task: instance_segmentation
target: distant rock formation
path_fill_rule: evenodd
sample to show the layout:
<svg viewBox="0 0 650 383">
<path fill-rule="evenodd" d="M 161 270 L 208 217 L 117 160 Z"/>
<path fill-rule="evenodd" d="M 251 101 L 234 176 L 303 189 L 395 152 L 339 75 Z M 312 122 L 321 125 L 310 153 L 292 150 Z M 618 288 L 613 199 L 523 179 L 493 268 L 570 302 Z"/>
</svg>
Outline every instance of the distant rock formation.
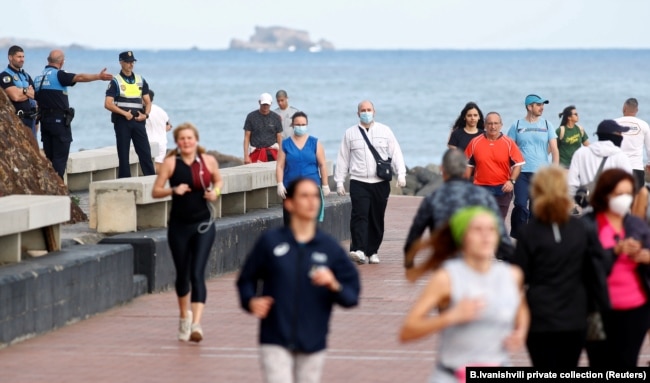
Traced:
<svg viewBox="0 0 650 383">
<path fill-rule="evenodd" d="M 36 141 L 30 129 L 24 126 L 15 113 L 15 109 L 4 91 L 0 91 L 0 141 L 0 153 L 2 153 L 2 161 L 0 161 L 0 196 L 16 194 L 53 195 L 68 196 L 69 192 L 67 187 L 51 165 L 50 161 L 41 154 Z M 82 222 L 87 220 L 86 215 L 77 204 L 71 202 L 71 222 Z"/>
<path fill-rule="evenodd" d="M 87 49 L 87 48 L 78 44 L 72 44 L 68 46 L 63 46 L 53 43 L 40 40 L 30 39 L 23 39 L 12 37 L 5 37 L 0 39 L 0 49 L 7 49 L 13 45 L 17 45 L 25 49 L 52 49 L 56 48 L 71 49 Z"/>
<path fill-rule="evenodd" d="M 323 39 L 316 42 L 311 41 L 308 32 L 284 27 L 262 27 L 256 26 L 254 35 L 247 41 L 236 39 L 232 39 L 230 45 L 231 50 L 275 51 L 306 51 L 317 52 L 323 50 L 334 50 L 335 48 L 332 43 Z"/>
</svg>

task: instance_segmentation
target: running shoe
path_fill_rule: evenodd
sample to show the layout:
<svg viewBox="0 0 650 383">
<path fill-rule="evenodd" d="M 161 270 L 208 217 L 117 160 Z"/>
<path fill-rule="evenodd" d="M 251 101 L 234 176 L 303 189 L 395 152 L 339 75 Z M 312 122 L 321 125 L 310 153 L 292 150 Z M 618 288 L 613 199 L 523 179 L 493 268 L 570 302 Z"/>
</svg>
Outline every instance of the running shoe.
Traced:
<svg viewBox="0 0 650 383">
<path fill-rule="evenodd" d="M 377 254 L 372 254 L 374 255 L 371 255 L 368 262 L 370 263 L 368 264 L 379 264 L 380 262 L 380 260 Z"/>
<path fill-rule="evenodd" d="M 201 325 L 197 323 L 193 323 L 191 326 L 191 334 L 189 338 L 190 341 L 199 343 L 203 338 L 203 334 L 202 330 Z"/>
<path fill-rule="evenodd" d="M 364 264 L 367 262 L 367 257 L 366 257 L 364 252 L 359 250 L 357 251 L 350 251 L 350 258 L 359 265 Z"/>
<path fill-rule="evenodd" d="M 192 312 L 187 310 L 187 314 L 185 318 L 180 318 L 179 325 L 178 339 L 181 341 L 187 341 L 191 338 L 190 337 L 192 322 Z"/>
</svg>

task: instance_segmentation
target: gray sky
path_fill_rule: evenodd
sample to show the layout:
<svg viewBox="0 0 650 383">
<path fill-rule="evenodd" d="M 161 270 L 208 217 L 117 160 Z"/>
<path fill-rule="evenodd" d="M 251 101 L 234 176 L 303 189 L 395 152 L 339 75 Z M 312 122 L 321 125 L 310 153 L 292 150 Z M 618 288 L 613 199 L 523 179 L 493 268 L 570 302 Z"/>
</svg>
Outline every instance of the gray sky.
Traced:
<svg viewBox="0 0 650 383">
<path fill-rule="evenodd" d="M 232 1 L 208 0 L 115 0 L 104 2 L 81 0 L 22 0 L 17 9 L 28 11 L 27 17 L 5 17 L 0 28 L 0 37 L 11 37 L 37 39 L 64 45 L 76 43 L 94 48 L 171 49 L 197 47 L 205 49 L 226 49 L 231 38 L 248 39 L 256 26 L 283 26 L 309 31 L 312 40 L 327 39 L 340 49 L 476 49 L 565 48 L 650 48 L 650 34 L 647 30 L 647 19 L 650 14 L 650 0 L 549 0 L 530 2 L 522 0 L 375 0 L 371 1 L 333 0 L 320 1 L 312 0 L 238 0 Z"/>
</svg>

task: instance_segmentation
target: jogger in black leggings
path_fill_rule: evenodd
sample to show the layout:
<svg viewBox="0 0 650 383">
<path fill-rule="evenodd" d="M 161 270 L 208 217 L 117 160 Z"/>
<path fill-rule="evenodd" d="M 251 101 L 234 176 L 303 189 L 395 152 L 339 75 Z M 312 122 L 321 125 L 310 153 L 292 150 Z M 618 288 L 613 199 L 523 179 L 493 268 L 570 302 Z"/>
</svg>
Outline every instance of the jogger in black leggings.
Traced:
<svg viewBox="0 0 650 383">
<path fill-rule="evenodd" d="M 168 240 L 177 274 L 175 286 L 180 310 L 179 340 L 200 342 L 204 337 L 200 323 L 207 296 L 205 281 L 205 269 L 215 237 L 211 202 L 219 198 L 222 182 L 217 161 L 213 156 L 203 155 L 206 151 L 198 145 L 198 131 L 191 123 L 183 123 L 174 130 L 174 138 L 178 149 L 169 153 L 161 166 L 152 194 L 155 199 L 172 195 L 172 205 L 168 227 Z M 168 180 L 171 187 L 165 187 Z"/>
</svg>

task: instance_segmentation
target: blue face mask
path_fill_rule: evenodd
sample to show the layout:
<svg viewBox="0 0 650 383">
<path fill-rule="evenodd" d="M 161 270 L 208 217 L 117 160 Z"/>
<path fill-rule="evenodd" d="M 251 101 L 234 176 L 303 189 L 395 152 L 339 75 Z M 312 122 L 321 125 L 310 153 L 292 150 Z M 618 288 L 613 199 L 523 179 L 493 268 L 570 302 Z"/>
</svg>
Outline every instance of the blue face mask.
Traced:
<svg viewBox="0 0 650 383">
<path fill-rule="evenodd" d="M 307 125 L 294 125 L 293 130 L 294 128 L 294 134 L 297 136 L 302 136 L 306 134 L 307 134 L 308 130 Z"/>
<path fill-rule="evenodd" d="M 360 120 L 362 123 L 367 124 L 371 123 L 373 120 L 373 112 L 362 112 L 359 114 Z"/>
</svg>

